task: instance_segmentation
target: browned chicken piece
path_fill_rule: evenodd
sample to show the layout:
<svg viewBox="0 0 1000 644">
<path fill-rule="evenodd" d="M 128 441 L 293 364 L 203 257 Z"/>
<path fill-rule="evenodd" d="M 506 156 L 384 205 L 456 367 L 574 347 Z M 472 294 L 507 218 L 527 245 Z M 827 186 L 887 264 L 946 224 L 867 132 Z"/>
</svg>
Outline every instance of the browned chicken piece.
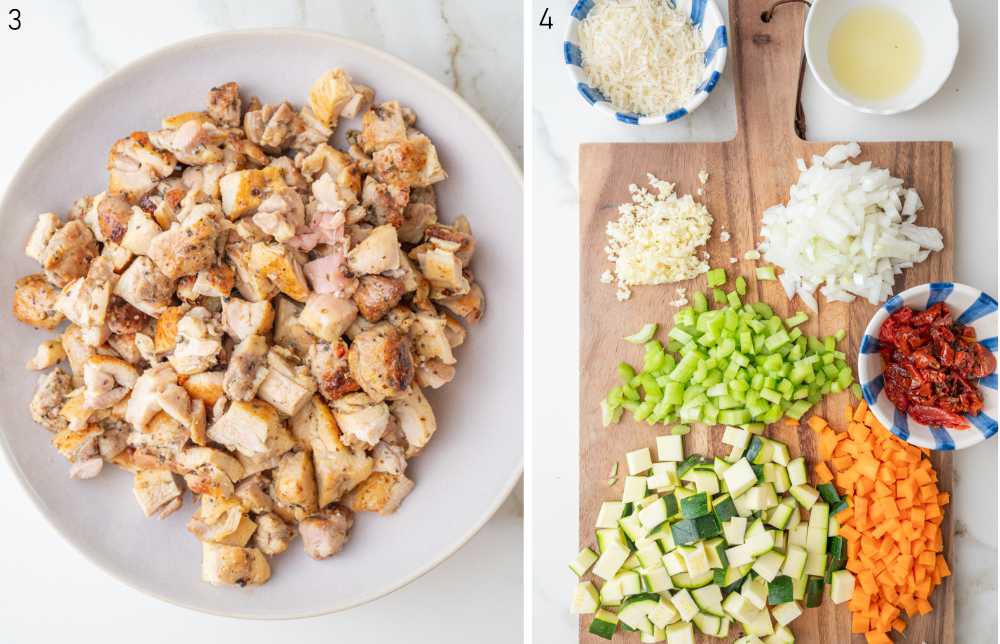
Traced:
<svg viewBox="0 0 1000 644">
<path fill-rule="evenodd" d="M 447 175 L 440 163 L 435 147 L 423 133 L 410 133 L 406 141 L 392 143 L 374 152 L 373 159 L 375 174 L 381 182 L 417 187 L 426 187 L 444 180 Z"/>
<path fill-rule="evenodd" d="M 283 182 L 288 186 L 298 191 L 302 194 L 307 194 L 309 191 L 309 183 L 300 171 L 296 166 L 294 161 L 287 156 L 281 156 L 269 160 L 269 167 L 280 169 Z"/>
<path fill-rule="evenodd" d="M 395 227 L 387 224 L 375 228 L 359 243 L 353 247 L 347 256 L 347 264 L 351 271 L 358 275 L 371 274 L 377 274 L 398 269 L 400 264 L 399 255 L 401 254 Z"/>
<path fill-rule="evenodd" d="M 192 308 L 186 304 L 169 307 L 162 312 L 155 323 L 154 348 L 157 354 L 165 355 L 173 351 L 176 346 L 178 337 L 178 325 L 180 321 Z"/>
<path fill-rule="evenodd" d="M 112 288 L 118 277 L 107 259 L 98 257 L 91 263 L 87 276 L 78 278 L 65 285 L 55 306 L 72 322 L 85 329 L 103 326 L 106 322 L 108 308 L 110 304 Z"/>
<path fill-rule="evenodd" d="M 361 191 L 362 179 L 356 163 L 350 155 L 325 143 L 318 145 L 310 154 L 296 158 L 296 163 L 303 175 L 312 181 L 325 174 L 336 180 L 340 177 L 342 185 L 350 185 L 354 192 Z"/>
<path fill-rule="evenodd" d="M 257 526 L 244 512 L 242 505 L 238 499 L 206 494 L 200 496 L 200 504 L 198 509 L 188 522 L 187 529 L 201 541 L 240 547 L 246 546 Z"/>
<path fill-rule="evenodd" d="M 62 222 L 56 214 L 50 212 L 39 215 L 25 248 L 25 254 L 29 257 L 39 262 L 42 262 L 42 257 L 46 247 L 55 234 L 62 226 Z"/>
<path fill-rule="evenodd" d="M 267 369 L 265 377 L 259 388 L 258 397 L 271 404 L 284 416 L 294 416 L 308 401 L 316 391 L 316 384 L 310 375 L 308 367 L 303 365 L 297 356 L 289 350 L 279 346 L 273 346 L 267 354 Z"/>
<path fill-rule="evenodd" d="M 122 194 L 133 203 L 152 190 L 159 180 L 172 174 L 176 166 L 176 159 L 168 152 L 157 150 L 151 143 L 146 132 L 134 132 L 128 137 L 116 141 L 109 153 L 107 164 L 110 176 L 108 190 L 111 194 Z"/>
<path fill-rule="evenodd" d="M 436 195 L 433 186 L 411 188 L 408 202 L 403 213 L 402 222 L 398 229 L 398 236 L 401 241 L 411 244 L 416 244 L 422 242 L 426 228 L 438 221 Z"/>
<path fill-rule="evenodd" d="M 332 342 L 317 342 L 309 349 L 308 358 L 311 373 L 316 382 L 319 393 L 328 401 L 333 401 L 349 393 L 360 391 L 361 387 L 354 379 L 351 373 L 347 358 L 349 349 L 347 343 L 339 338 Z"/>
<path fill-rule="evenodd" d="M 403 474 L 406 471 L 407 463 L 405 456 L 405 448 L 400 445 L 385 441 L 385 435 L 382 440 L 373 448 L 371 454 L 374 462 L 373 471 L 395 475 Z"/>
<path fill-rule="evenodd" d="M 235 284 L 235 272 L 230 266 L 223 264 L 217 264 L 199 271 L 191 287 L 192 295 L 198 297 L 224 298 L 229 296 Z M 181 286 L 178 282 L 178 291 Z"/>
<path fill-rule="evenodd" d="M 263 474 L 258 473 L 247 477 L 240 481 L 235 490 L 235 495 L 240 501 L 246 511 L 258 514 L 270 513 L 273 509 L 273 501 L 267 491 L 270 485 L 269 481 L 265 479 Z"/>
<path fill-rule="evenodd" d="M 19 321 L 40 329 L 52 330 L 63 321 L 64 315 L 56 308 L 60 291 L 47 281 L 43 274 L 34 274 L 19 278 L 15 284 L 13 303 L 13 314 Z"/>
<path fill-rule="evenodd" d="M 335 128 L 339 117 L 345 109 L 353 102 L 358 103 L 359 99 L 354 98 L 361 93 L 355 87 L 349 74 L 342 69 L 338 68 L 326 72 L 315 81 L 309 92 L 309 105 L 316 118 L 326 125 Z M 360 105 L 352 105 L 352 111 L 356 114 Z M 350 119 L 353 115 L 344 115 Z"/>
<path fill-rule="evenodd" d="M 108 308 L 106 320 L 110 333 L 117 335 L 123 335 L 143 332 L 148 329 L 154 319 L 149 316 L 119 297 L 113 297 Z"/>
<path fill-rule="evenodd" d="M 267 277 L 279 291 L 297 301 L 305 302 L 309 296 L 310 290 L 303 273 L 301 264 L 287 247 L 281 244 L 269 244 L 262 242 L 258 242 L 251 247 L 250 262 L 251 269 L 257 273 Z"/>
<path fill-rule="evenodd" d="M 251 302 L 235 297 L 223 299 L 222 323 L 224 330 L 232 337 L 237 340 L 242 340 L 252 335 L 265 335 L 271 330 L 274 320 L 274 308 L 269 301 Z"/>
<path fill-rule="evenodd" d="M 414 316 L 414 322 L 409 331 L 414 352 L 421 363 L 436 359 L 446 365 L 452 365 L 457 362 L 453 354 L 451 344 L 446 333 L 447 323 L 446 318 L 423 313 L 419 313 Z"/>
<path fill-rule="evenodd" d="M 141 351 L 135 342 L 136 334 L 111 334 L 107 340 L 107 344 L 114 352 L 117 356 L 134 366 L 139 366 L 145 359 Z"/>
<path fill-rule="evenodd" d="M 376 401 L 395 397 L 405 393 L 412 383 L 414 375 L 414 363 L 410 348 L 409 340 L 394 327 L 385 323 L 381 323 L 357 335 L 354 339 L 349 351 L 348 359 L 352 375 L 365 392 Z"/>
<path fill-rule="evenodd" d="M 169 364 L 159 364 L 147 370 L 140 375 L 132 389 L 132 393 L 129 398 L 125 418 L 137 430 L 141 431 L 162 409 L 160 402 L 161 394 L 171 385 L 177 385 L 177 374 Z"/>
<path fill-rule="evenodd" d="M 203 542 L 202 569 L 202 580 L 214 585 L 235 585 L 242 586 L 264 584 L 270 577 L 270 567 L 263 553 L 258 548 L 247 548 Z"/>
<path fill-rule="evenodd" d="M 89 358 L 84 366 L 84 380 L 86 389 L 84 396 L 84 406 L 89 409 L 105 409 L 113 406 L 126 397 L 134 386 L 139 376 L 139 372 L 131 364 L 119 358 L 101 355 L 94 355 Z"/>
<path fill-rule="evenodd" d="M 173 474 L 168 469 L 140 469 L 134 474 L 133 492 L 145 516 L 150 517 L 157 513 L 162 520 L 180 506 L 174 503 L 181 498 L 183 493 L 177 484 Z"/>
<path fill-rule="evenodd" d="M 402 108 L 397 101 L 388 101 L 373 107 L 362 116 L 362 130 L 357 139 L 360 146 L 366 153 L 371 154 L 393 143 L 405 142 L 407 138 L 407 125 L 404 120 Z"/>
<path fill-rule="evenodd" d="M 275 306 L 273 339 L 275 344 L 290 348 L 298 355 L 303 358 L 307 356 L 312 345 L 316 342 L 316 338 L 300 323 L 299 318 L 302 306 L 285 297 L 277 297 Z"/>
<path fill-rule="evenodd" d="M 392 474 L 384 472 L 373 472 L 370 477 L 357 486 L 350 495 L 348 502 L 351 509 L 356 512 L 376 512 L 382 515 L 392 514 L 397 509 L 403 500 L 413 489 L 415 483 L 403 474 Z"/>
<path fill-rule="evenodd" d="M 365 275 L 360 278 L 359 286 L 353 297 L 362 316 L 370 322 L 377 322 L 391 309 L 399 303 L 405 291 L 404 283 L 397 279 L 376 275 Z"/>
<path fill-rule="evenodd" d="M 364 392 L 347 394 L 332 402 L 332 412 L 342 433 L 342 441 L 349 446 L 359 446 L 363 448 L 369 448 L 377 444 L 384 434 L 388 426 L 390 417 L 389 407 L 385 402 L 375 401 Z"/>
<path fill-rule="evenodd" d="M 408 445 L 406 457 L 410 458 L 416 454 L 425 446 L 436 431 L 436 421 L 432 408 L 419 387 L 413 386 L 406 394 L 391 401 L 390 408 L 392 414 L 398 422 L 400 430 L 404 436 Z"/>
<path fill-rule="evenodd" d="M 148 255 L 156 264 L 162 273 L 171 279 L 193 274 L 211 267 L 216 261 L 216 239 L 220 231 L 222 214 L 214 204 L 202 204 L 194 207 L 182 224 L 175 224 L 170 230 L 162 232 L 150 241 Z"/>
<path fill-rule="evenodd" d="M 448 383 L 454 378 L 456 370 L 453 365 L 445 364 L 439 359 L 434 358 L 421 364 L 416 368 L 415 377 L 415 381 L 420 387 L 425 388 L 437 389 Z"/>
<path fill-rule="evenodd" d="M 77 278 L 85 275 L 92 260 L 100 254 L 95 237 L 85 223 L 79 220 L 74 220 L 68 222 L 54 233 L 46 245 L 40 260 L 48 280 L 60 288 Z"/>
<path fill-rule="evenodd" d="M 175 282 L 162 273 L 150 258 L 140 256 L 135 259 L 120 277 L 114 289 L 114 293 L 139 310 L 153 317 L 158 317 L 170 304 L 175 288 Z"/>
<path fill-rule="evenodd" d="M 41 371 L 49 368 L 66 358 L 66 354 L 59 339 L 43 341 L 38 347 L 32 358 L 27 362 L 26 367 L 31 370 Z"/>
<path fill-rule="evenodd" d="M 223 211 L 230 220 L 236 220 L 243 216 L 254 213 L 270 190 L 281 188 L 285 185 L 282 176 L 282 171 L 275 167 L 267 167 L 262 169 L 245 169 L 232 172 L 225 175 L 219 180 L 219 187 Z"/>
<path fill-rule="evenodd" d="M 455 254 L 464 267 L 468 265 L 475 251 L 476 245 L 475 239 L 470 233 L 462 231 L 455 226 L 448 226 L 440 223 L 436 223 L 425 228 L 425 240 L 437 247 L 444 249 Z"/>
<path fill-rule="evenodd" d="M 270 235 L 277 241 L 284 242 L 295 236 L 297 229 L 305 225 L 305 209 L 300 194 L 291 188 L 281 188 L 273 191 L 265 200 L 260 203 L 252 220 L 261 230 Z"/>
<path fill-rule="evenodd" d="M 447 309 L 470 324 L 474 324 L 478 323 L 484 314 L 485 306 L 485 298 L 481 288 L 478 284 L 472 283 L 468 293 L 440 299 L 436 300 L 438 304 Z"/>
<path fill-rule="evenodd" d="M 168 118 L 163 121 L 164 130 L 148 133 L 150 141 L 156 148 L 171 153 L 180 163 L 192 166 L 203 166 L 220 163 L 225 158 L 221 146 L 226 140 L 226 133 L 218 127 L 206 114 L 199 112 L 190 112 Z"/>
<path fill-rule="evenodd" d="M 244 116 L 244 130 L 248 139 L 270 152 L 279 152 L 290 144 L 294 138 L 304 127 L 302 120 L 295 112 L 289 103 L 284 102 L 279 105 L 263 105 L 259 110 L 248 110 Z"/>
<path fill-rule="evenodd" d="M 256 397 L 258 389 L 268 373 L 267 364 L 268 345 L 266 339 L 260 335 L 249 335 L 235 347 L 224 376 L 223 387 L 226 395 L 230 400 L 249 401 Z"/>
<path fill-rule="evenodd" d="M 325 173 L 321 174 L 313 183 L 311 187 L 312 194 L 321 209 L 330 212 L 344 211 L 358 203 L 358 194 L 361 188 L 360 174 L 358 174 L 356 169 L 353 165 L 336 175 Z"/>
<path fill-rule="evenodd" d="M 60 337 L 60 341 L 66 354 L 73 377 L 74 386 L 83 386 L 83 375 L 84 365 L 89 358 L 97 352 L 96 348 L 88 344 L 85 340 L 83 330 L 75 325 L 69 325 Z"/>
<path fill-rule="evenodd" d="M 318 560 L 324 559 L 334 555 L 341 551 L 348 540 L 350 530 L 353 525 L 353 513 L 347 508 L 338 505 L 303 520 L 299 525 L 299 531 L 302 537 L 305 551 L 312 558 Z"/>
<path fill-rule="evenodd" d="M 369 217 L 374 225 L 390 224 L 398 229 L 404 224 L 404 215 L 410 196 L 410 190 L 406 185 L 384 184 L 369 175 L 364 180 L 361 203 L 368 211 Z"/>
<path fill-rule="evenodd" d="M 243 298 L 251 302 L 263 302 L 268 300 L 278 292 L 276 286 L 265 276 L 256 272 L 251 265 L 251 245 L 245 242 L 229 243 L 226 249 L 226 257 L 235 270 L 235 288 Z"/>
<path fill-rule="evenodd" d="M 294 535 L 292 530 L 276 513 L 266 513 L 257 517 L 257 529 L 253 537 L 253 545 L 266 555 L 273 556 L 280 554 L 286 551 Z"/>
<path fill-rule="evenodd" d="M 208 371 L 190 375 L 183 379 L 182 385 L 192 399 L 200 400 L 208 407 L 214 406 L 218 400 L 225 395 L 223 384 L 225 375 L 222 371 Z"/>
<path fill-rule="evenodd" d="M 324 507 L 340 499 L 368 476 L 372 470 L 373 462 L 363 449 L 358 449 L 347 446 L 341 439 L 340 430 L 332 412 L 321 399 L 314 397 L 311 403 L 292 419 L 290 423 L 294 436 L 303 448 L 311 449 L 314 465 L 319 507 Z"/>
<path fill-rule="evenodd" d="M 139 466 L 145 468 L 160 468 L 179 469 L 177 462 L 182 449 L 189 437 L 189 432 L 182 425 L 169 415 L 164 412 L 158 412 L 142 429 L 131 432 L 127 438 L 128 445 L 134 448 L 134 459 Z"/>
<path fill-rule="evenodd" d="M 217 363 L 222 349 L 222 331 L 214 316 L 205 307 L 195 307 L 186 313 L 177 324 L 177 340 L 173 353 L 167 358 L 178 374 L 187 375 L 209 370 Z"/>
<path fill-rule="evenodd" d="M 434 244 L 425 244 L 411 251 L 411 257 L 415 256 L 419 264 L 421 272 L 431 284 L 433 298 L 436 294 L 441 298 L 467 294 L 471 287 L 463 272 L 463 267 L 461 261 L 456 255 L 452 246 L 447 248 Z"/>
<path fill-rule="evenodd" d="M 318 338 L 331 342 L 340 338 L 357 318 L 358 308 L 352 300 L 338 297 L 333 294 L 320 294 L 314 293 L 308 297 L 307 303 L 298 317 L 298 322 L 308 331 Z"/>
<path fill-rule="evenodd" d="M 272 492 L 276 501 L 292 509 L 297 519 L 301 518 L 316 512 L 318 508 L 315 472 L 310 452 L 306 451 L 292 451 L 284 454 L 273 474 Z"/>
<path fill-rule="evenodd" d="M 295 135 L 290 145 L 293 150 L 300 153 L 308 153 L 312 151 L 319 145 L 326 143 L 333 134 L 333 130 L 320 120 L 309 106 L 304 106 L 299 113 L 301 128 Z"/>
<path fill-rule="evenodd" d="M 67 395 L 73 390 L 73 384 L 69 375 L 59 367 L 40 377 L 29 408 L 32 419 L 50 431 L 55 432 L 61 431 L 67 427 L 67 421 L 59 413 L 65 403 Z"/>
<path fill-rule="evenodd" d="M 270 404 L 259 400 L 254 400 L 247 402 L 233 401 L 224 415 L 209 427 L 208 434 L 210 439 L 244 455 L 250 457 L 266 454 L 270 451 L 267 442 L 271 435 L 284 431 L 279 414 Z"/>
<path fill-rule="evenodd" d="M 232 128 L 239 127 L 241 114 L 241 101 L 239 93 L 239 85 L 235 82 L 228 82 L 210 89 L 208 96 L 207 109 L 209 116 L 221 125 Z"/>
<path fill-rule="evenodd" d="M 136 255 L 147 255 L 152 241 L 164 231 L 158 222 L 149 214 L 137 207 L 133 207 L 121 243 L 122 248 Z"/>
<path fill-rule="evenodd" d="M 101 241 L 110 241 L 116 244 L 120 244 L 126 233 L 132 213 L 132 207 L 123 195 L 115 194 L 105 194 L 96 205 L 97 224 L 100 232 L 99 237 Z"/>
</svg>

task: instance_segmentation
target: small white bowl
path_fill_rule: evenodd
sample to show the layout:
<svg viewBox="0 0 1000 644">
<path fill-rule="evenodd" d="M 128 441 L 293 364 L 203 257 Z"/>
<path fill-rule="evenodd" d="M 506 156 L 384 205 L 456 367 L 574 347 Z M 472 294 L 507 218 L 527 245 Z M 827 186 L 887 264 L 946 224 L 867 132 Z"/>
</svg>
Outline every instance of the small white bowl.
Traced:
<svg viewBox="0 0 1000 644">
<path fill-rule="evenodd" d="M 674 121 L 684 117 L 701 105 L 716 86 L 724 70 L 728 48 L 728 34 L 724 17 L 714 0 L 665 0 L 690 17 L 691 22 L 699 29 L 705 50 L 705 67 L 701 82 L 687 101 L 675 110 L 658 114 L 642 115 L 621 110 L 609 102 L 600 91 L 590 85 L 582 66 L 582 56 L 579 45 L 578 25 L 594 7 L 594 0 L 577 0 L 571 12 L 563 48 L 563 59 L 577 90 L 586 102 L 599 111 L 623 123 L 631 125 L 655 125 Z"/>
<path fill-rule="evenodd" d="M 958 22 L 949 0 L 813 0 L 805 25 L 804 46 L 810 69 L 817 81 L 835 100 L 861 112 L 888 115 L 910 110 L 925 102 L 939 91 L 951 73 L 959 48 L 959 33 Z M 831 33 L 842 17 L 853 9 L 876 6 L 898 10 L 910 18 L 920 34 L 922 43 L 922 63 L 916 77 L 909 87 L 897 96 L 883 100 L 867 100 L 851 94 L 835 78 L 828 61 L 828 49 Z"/>
<path fill-rule="evenodd" d="M 966 429 L 949 429 L 941 427 L 928 427 L 899 411 L 885 395 L 883 384 L 883 363 L 879 350 L 879 331 L 884 321 L 894 312 L 904 305 L 919 311 L 939 302 L 945 302 L 951 310 L 956 321 L 975 328 L 978 342 L 997 355 L 997 301 L 982 290 L 954 282 L 933 282 L 908 289 L 892 297 L 878 309 L 865 329 L 858 355 L 858 373 L 864 398 L 877 420 L 899 438 L 917 446 L 937 450 L 950 450 L 963 449 L 985 441 L 998 432 L 997 409 L 998 405 L 997 372 L 979 380 L 978 387 L 984 399 L 984 409 L 975 417 L 964 415 L 970 426 Z"/>
</svg>

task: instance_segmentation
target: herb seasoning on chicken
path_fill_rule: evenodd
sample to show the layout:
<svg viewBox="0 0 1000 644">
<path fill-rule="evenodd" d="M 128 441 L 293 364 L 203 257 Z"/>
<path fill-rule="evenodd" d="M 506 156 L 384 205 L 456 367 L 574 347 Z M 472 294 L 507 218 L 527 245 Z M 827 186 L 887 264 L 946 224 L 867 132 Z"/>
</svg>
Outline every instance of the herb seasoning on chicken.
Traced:
<svg viewBox="0 0 1000 644">
<path fill-rule="evenodd" d="M 41 214 L 26 244 L 26 254 L 40 263 L 39 271 L 16 281 L 13 308 L 18 320 L 45 331 L 69 324 L 62 333 L 31 352 L 28 369 L 44 371 L 29 409 L 34 420 L 53 433 L 52 444 L 69 461 L 71 478 L 93 478 L 110 462 L 134 474 L 133 492 L 144 515 L 164 517 L 180 509 L 189 489 L 196 507 L 187 528 L 203 545 L 202 580 L 217 585 L 263 584 L 271 577 L 270 558 L 283 553 L 297 534 L 310 558 L 335 556 L 346 545 L 357 513 L 392 514 L 416 485 L 405 474 L 406 462 L 426 446 L 438 424 L 421 388 L 445 386 L 455 375 L 453 351 L 484 312 L 484 297 L 469 268 L 476 244 L 465 216 L 448 225 L 439 222 L 434 185 L 447 177 L 431 140 L 417 128 L 416 113 L 394 100 L 374 104 L 374 93 L 337 68 L 317 79 L 300 110 L 287 101 L 269 105 L 242 95 L 235 81 L 210 88 L 205 110 L 165 117 L 159 130 L 131 133 L 110 147 L 107 190 L 76 201 L 65 220 L 53 213 Z M 331 142 L 339 124 L 360 117 L 360 130 L 348 131 L 349 150 L 336 149 Z"/>
</svg>

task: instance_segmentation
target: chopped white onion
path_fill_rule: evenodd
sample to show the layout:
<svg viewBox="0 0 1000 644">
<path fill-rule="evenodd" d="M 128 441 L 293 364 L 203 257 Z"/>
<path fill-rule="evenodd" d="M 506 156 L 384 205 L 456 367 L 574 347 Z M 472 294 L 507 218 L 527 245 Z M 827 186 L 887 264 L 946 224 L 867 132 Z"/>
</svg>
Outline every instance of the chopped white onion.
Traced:
<svg viewBox="0 0 1000 644">
<path fill-rule="evenodd" d="M 876 305 L 891 296 L 895 275 L 927 258 L 929 253 L 943 248 L 942 237 L 938 229 L 914 225 L 916 213 L 924 207 L 916 190 L 903 188 L 903 180 L 891 176 L 888 170 L 875 167 L 868 161 L 856 165 L 847 160 L 861 154 L 858 143 L 831 146 L 824 156 L 813 156 L 811 167 L 797 159 L 800 175 L 797 183 L 790 187 L 788 204 L 773 206 L 764 211 L 760 247 L 764 258 L 784 270 L 778 278 L 790 300 L 797 294 L 809 308 L 815 311 L 817 306 L 814 294 L 817 287 L 828 301 L 852 301 L 856 295 Z"/>
</svg>

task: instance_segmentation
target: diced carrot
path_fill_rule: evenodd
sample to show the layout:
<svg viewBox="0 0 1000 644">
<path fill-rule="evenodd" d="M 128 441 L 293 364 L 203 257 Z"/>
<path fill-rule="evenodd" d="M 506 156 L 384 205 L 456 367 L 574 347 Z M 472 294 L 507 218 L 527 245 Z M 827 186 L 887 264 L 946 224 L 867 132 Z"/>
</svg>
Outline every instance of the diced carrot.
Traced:
<svg viewBox="0 0 1000 644">
<path fill-rule="evenodd" d="M 817 478 L 820 483 L 828 483 L 833 480 L 833 475 L 832 473 L 824 462 L 820 461 L 814 467 L 814 472 Z"/>
<path fill-rule="evenodd" d="M 813 415 L 807 422 L 808 426 L 817 432 L 820 432 L 823 428 L 827 427 L 828 423 L 825 419 L 817 415 Z"/>
<path fill-rule="evenodd" d="M 831 459 L 832 466 L 839 472 L 846 470 L 852 466 L 855 460 L 849 456 L 839 456 Z"/>
<path fill-rule="evenodd" d="M 892 644 L 891 640 L 884 632 L 876 631 L 870 631 L 865 634 L 867 644 Z"/>
<path fill-rule="evenodd" d="M 860 422 L 865 418 L 865 415 L 868 411 L 868 407 L 867 403 L 862 399 L 853 411 L 854 412 L 849 412 L 848 416 L 854 420 Z"/>
<path fill-rule="evenodd" d="M 946 561 L 942 555 L 938 555 L 936 559 L 936 569 L 938 573 L 941 577 L 948 577 L 951 573 L 950 569 Z"/>
<path fill-rule="evenodd" d="M 858 612 L 853 612 L 852 617 L 852 623 L 851 632 L 855 634 L 865 634 L 868 630 L 868 619 L 865 614 Z"/>
</svg>

